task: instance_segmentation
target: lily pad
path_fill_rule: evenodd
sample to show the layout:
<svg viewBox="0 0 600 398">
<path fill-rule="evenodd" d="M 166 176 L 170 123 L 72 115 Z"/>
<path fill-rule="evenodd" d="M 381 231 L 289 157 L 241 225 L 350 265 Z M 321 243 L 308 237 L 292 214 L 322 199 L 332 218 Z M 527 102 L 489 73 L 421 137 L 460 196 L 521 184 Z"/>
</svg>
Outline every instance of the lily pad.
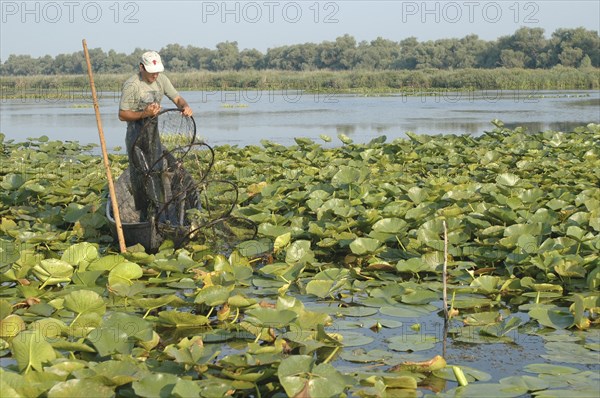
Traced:
<svg viewBox="0 0 600 398">
<path fill-rule="evenodd" d="M 346 388 L 347 378 L 340 373 L 331 365 L 326 363 L 316 365 L 312 356 L 297 355 L 284 359 L 281 363 L 277 372 L 279 380 L 287 395 L 291 397 L 303 394 L 310 397 L 336 397 L 343 393 Z"/>
</svg>

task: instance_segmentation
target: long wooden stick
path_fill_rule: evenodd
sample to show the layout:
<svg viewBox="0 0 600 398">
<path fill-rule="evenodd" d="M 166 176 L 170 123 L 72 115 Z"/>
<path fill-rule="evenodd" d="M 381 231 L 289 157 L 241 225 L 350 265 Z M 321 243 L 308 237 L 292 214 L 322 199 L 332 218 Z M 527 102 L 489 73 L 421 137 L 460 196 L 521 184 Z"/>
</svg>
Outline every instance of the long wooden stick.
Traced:
<svg viewBox="0 0 600 398">
<path fill-rule="evenodd" d="M 448 306 L 447 293 L 447 280 L 448 246 L 448 238 L 446 221 L 443 219 L 444 243 L 444 252 L 443 275 L 443 301 L 444 311 L 445 325 L 447 325 L 449 318 Z"/>
<path fill-rule="evenodd" d="M 100 114 L 96 91 L 93 76 L 86 40 L 84 38 L 82 42 L 87 65 L 88 74 L 89 78 L 96 118 L 96 119 L 103 157 L 108 183 L 109 191 L 116 227 L 118 240 L 121 253 L 126 252 L 126 248 L 116 194 L 113 182 L 105 141 Z"/>
</svg>

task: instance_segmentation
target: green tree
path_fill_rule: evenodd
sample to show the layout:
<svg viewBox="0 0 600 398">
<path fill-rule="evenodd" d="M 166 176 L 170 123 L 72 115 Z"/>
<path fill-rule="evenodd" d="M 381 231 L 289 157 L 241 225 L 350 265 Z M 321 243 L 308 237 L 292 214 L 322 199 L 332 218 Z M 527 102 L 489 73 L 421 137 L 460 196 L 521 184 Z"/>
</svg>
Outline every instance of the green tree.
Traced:
<svg viewBox="0 0 600 398">
<path fill-rule="evenodd" d="M 261 63 L 263 59 L 263 54 L 259 51 L 255 49 L 244 49 L 239 53 L 238 62 L 235 67 L 237 70 L 244 69 L 261 69 Z"/>
<path fill-rule="evenodd" d="M 526 58 L 525 54 L 520 51 L 515 51 L 511 49 L 505 49 L 501 51 L 500 57 L 501 65 L 507 68 L 522 68 L 525 66 Z"/>
<path fill-rule="evenodd" d="M 497 44 L 500 55 L 502 65 L 505 66 L 508 58 L 513 62 L 520 63 L 517 59 L 522 59 L 523 65 L 519 67 L 533 68 L 548 67 L 548 61 L 545 55 L 547 51 L 548 43 L 544 35 L 544 29 L 540 28 L 532 28 L 524 27 L 519 29 L 512 35 L 500 37 Z M 505 50 L 513 50 L 508 52 L 504 53 Z"/>
<path fill-rule="evenodd" d="M 381 70 L 392 69 L 394 64 L 400 56 L 400 45 L 396 42 L 379 37 L 371 42 L 362 41 L 358 46 L 355 53 L 356 55 L 355 68 L 371 70 Z"/>
<path fill-rule="evenodd" d="M 214 57 L 210 63 L 211 69 L 217 71 L 230 70 L 234 70 L 237 64 L 238 64 L 239 56 L 238 44 L 237 41 L 230 42 L 226 41 L 217 44 L 217 51 Z"/>
<path fill-rule="evenodd" d="M 338 70 L 345 70 L 350 69 L 354 66 L 356 51 L 356 40 L 350 35 L 346 34 L 346 35 L 336 38 L 335 42 L 325 41 L 318 46 L 316 62 L 317 67 L 325 69 Z"/>
<path fill-rule="evenodd" d="M 569 67 L 575 67 L 579 66 L 584 56 L 583 50 L 579 48 L 564 47 L 558 57 L 560 61 L 561 65 Z"/>
<path fill-rule="evenodd" d="M 551 35 L 550 44 L 552 55 L 552 60 L 555 64 L 560 62 L 560 56 L 565 48 L 577 48 L 581 49 L 584 55 L 588 55 L 593 67 L 600 67 L 600 37 L 597 31 L 587 30 L 581 27 L 580 28 L 570 29 L 558 29 Z M 567 49 L 567 53 L 571 52 Z"/>
<path fill-rule="evenodd" d="M 411 70 L 415 69 L 418 63 L 417 58 L 420 44 L 416 38 L 412 36 L 403 40 L 399 43 L 400 47 L 400 53 L 393 65 L 395 69 L 406 69 Z"/>
</svg>

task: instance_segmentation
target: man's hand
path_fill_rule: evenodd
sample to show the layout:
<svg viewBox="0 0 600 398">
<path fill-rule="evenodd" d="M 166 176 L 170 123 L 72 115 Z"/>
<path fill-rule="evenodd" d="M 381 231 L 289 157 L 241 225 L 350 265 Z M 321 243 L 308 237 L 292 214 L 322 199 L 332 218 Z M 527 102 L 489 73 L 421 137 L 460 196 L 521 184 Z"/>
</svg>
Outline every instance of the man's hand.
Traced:
<svg viewBox="0 0 600 398">
<path fill-rule="evenodd" d="M 193 112 L 191 108 L 187 105 L 185 105 L 181 110 L 182 114 L 187 117 L 189 117 L 193 115 Z"/>
<path fill-rule="evenodd" d="M 178 107 L 184 116 L 189 117 L 193 115 L 193 111 L 192 110 L 185 99 L 181 96 L 177 96 L 177 97 L 173 99 L 174 104 Z"/>
<path fill-rule="evenodd" d="M 160 104 L 156 103 L 151 103 L 144 109 L 143 114 L 143 118 L 148 117 L 153 117 L 157 115 L 161 110 L 161 108 Z"/>
</svg>

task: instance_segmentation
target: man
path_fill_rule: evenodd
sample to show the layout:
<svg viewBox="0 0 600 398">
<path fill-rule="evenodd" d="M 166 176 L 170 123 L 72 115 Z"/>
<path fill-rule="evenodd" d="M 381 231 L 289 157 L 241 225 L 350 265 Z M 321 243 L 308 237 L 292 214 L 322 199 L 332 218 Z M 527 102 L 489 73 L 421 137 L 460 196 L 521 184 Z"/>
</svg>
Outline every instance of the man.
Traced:
<svg viewBox="0 0 600 398">
<path fill-rule="evenodd" d="M 157 115 L 161 109 L 160 103 L 162 99 L 163 95 L 167 95 L 182 112 L 184 116 L 192 116 L 193 112 L 184 98 L 180 96 L 171 83 L 167 76 L 159 74 L 165 70 L 158 52 L 152 51 L 148 51 L 143 54 L 139 66 L 139 74 L 134 75 L 125 82 L 122 92 L 119 109 L 119 118 L 121 121 L 132 122 Z"/>
<path fill-rule="evenodd" d="M 158 207 L 167 200 L 169 195 L 163 188 L 163 175 L 168 159 L 164 155 L 157 127 L 157 116 L 161 110 L 161 100 L 165 94 L 181 111 L 184 116 L 189 117 L 194 114 L 185 99 L 179 95 L 168 78 L 163 74 L 164 68 L 159 54 L 153 50 L 143 53 L 139 66 L 139 74 L 132 75 L 124 84 L 122 90 L 118 116 L 120 120 L 127 122 L 127 131 L 125 141 L 130 167 L 130 179 L 136 208 L 140 213 L 140 221 L 144 221 L 152 217 Z"/>
</svg>

